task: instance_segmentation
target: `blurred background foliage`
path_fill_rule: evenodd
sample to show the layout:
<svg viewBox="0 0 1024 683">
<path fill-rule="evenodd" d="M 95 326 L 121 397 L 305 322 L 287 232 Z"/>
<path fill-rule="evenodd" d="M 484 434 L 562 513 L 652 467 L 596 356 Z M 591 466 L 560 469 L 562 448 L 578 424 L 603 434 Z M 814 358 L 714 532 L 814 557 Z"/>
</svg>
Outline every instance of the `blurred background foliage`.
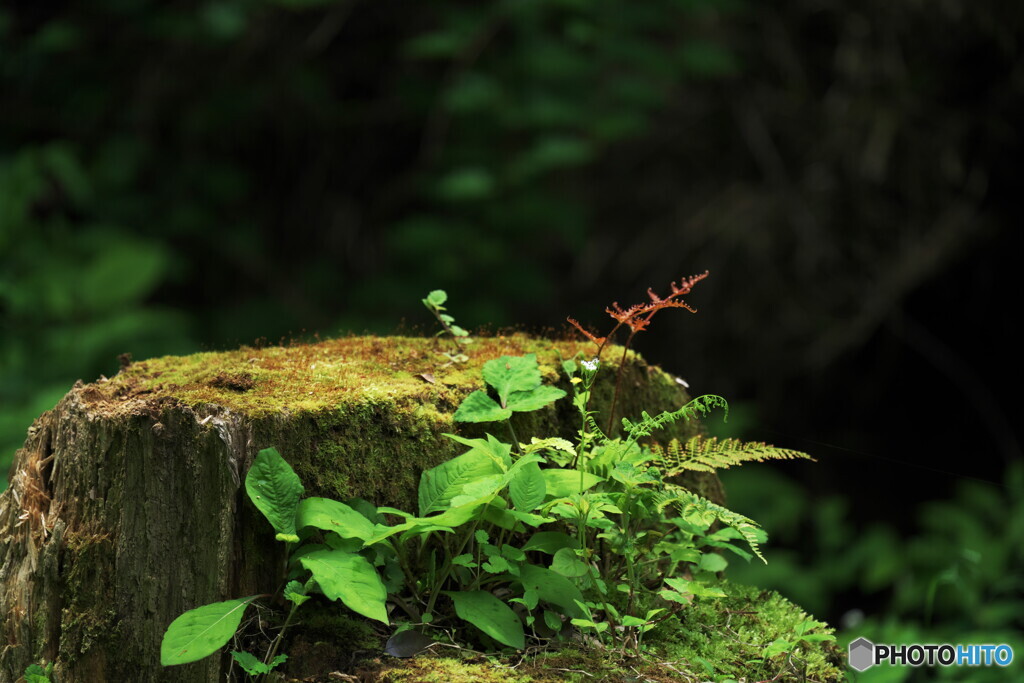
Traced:
<svg viewBox="0 0 1024 683">
<path fill-rule="evenodd" d="M 8 464 L 33 418 L 53 405 L 75 380 L 114 374 L 123 351 L 137 358 L 356 331 L 393 332 L 430 324 L 418 301 L 431 288 L 446 288 L 460 323 L 559 330 L 566 314 L 600 327 L 609 301 L 631 302 L 691 272 L 713 271 L 689 298 L 701 315 L 664 316 L 637 347 L 700 391 L 725 394 L 737 405 L 727 433 L 812 451 L 821 461 L 755 475 L 766 486 L 731 484 L 735 504 L 775 532 L 777 551 L 748 580 L 773 584 L 835 623 L 861 608 L 874 628 L 1020 628 L 1020 618 L 978 607 L 998 591 L 1020 592 L 985 571 L 1015 572 L 998 539 L 1020 537 L 1022 507 L 1009 505 L 983 547 L 969 544 L 967 530 L 992 522 L 989 502 L 1012 490 L 1020 447 L 1018 260 L 1022 252 L 1019 170 L 1024 99 L 1021 7 L 992 0 L 894 1 L 783 0 L 769 4 L 729 0 L 498 0 L 490 3 L 329 0 L 224 0 L 166 3 L 143 0 L 4 4 L 0 12 L 0 463 Z M 936 580 L 927 620 L 921 602 Z"/>
</svg>

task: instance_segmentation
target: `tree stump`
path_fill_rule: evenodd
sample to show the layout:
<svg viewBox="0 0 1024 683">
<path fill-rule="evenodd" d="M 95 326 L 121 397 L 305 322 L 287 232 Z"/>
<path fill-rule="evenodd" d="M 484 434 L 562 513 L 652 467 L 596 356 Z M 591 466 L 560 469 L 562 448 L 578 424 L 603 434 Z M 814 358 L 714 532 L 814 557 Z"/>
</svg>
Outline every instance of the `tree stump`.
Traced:
<svg viewBox="0 0 1024 683">
<path fill-rule="evenodd" d="M 194 683 L 224 681 L 227 659 L 214 657 L 185 666 L 162 668 L 158 659 L 164 629 L 176 616 L 198 605 L 272 590 L 280 582 L 283 554 L 266 524 L 244 496 L 242 480 L 258 450 L 274 445 L 299 473 L 308 494 L 342 499 L 357 495 L 375 503 L 413 510 L 419 473 L 459 453 L 459 446 L 442 435 L 447 432 L 479 435 L 450 419 L 464 395 L 483 386 L 479 370 L 486 359 L 536 352 L 547 381 L 567 387 L 557 359 L 589 352 L 590 344 L 538 340 L 516 335 L 481 339 L 470 347 L 471 361 L 461 365 L 447 364 L 435 340 L 397 337 L 353 337 L 312 344 L 162 358 L 131 364 L 113 379 L 75 385 L 59 404 L 33 423 L 11 469 L 11 485 L 0 497 L 0 680 L 16 681 L 29 664 L 53 660 L 60 683 L 113 681 Z M 675 379 L 631 352 L 627 359 L 619 415 L 679 408 L 688 398 Z M 573 435 L 579 420 L 568 400 L 541 411 L 516 416 L 518 435 Z M 608 369 L 595 387 L 596 408 L 608 407 L 615 373 Z M 688 482 L 701 493 L 720 502 L 723 493 L 713 475 Z M 694 426 L 677 425 L 665 435 L 681 437 Z M 607 364 L 616 364 L 622 349 L 609 349 Z"/>
</svg>

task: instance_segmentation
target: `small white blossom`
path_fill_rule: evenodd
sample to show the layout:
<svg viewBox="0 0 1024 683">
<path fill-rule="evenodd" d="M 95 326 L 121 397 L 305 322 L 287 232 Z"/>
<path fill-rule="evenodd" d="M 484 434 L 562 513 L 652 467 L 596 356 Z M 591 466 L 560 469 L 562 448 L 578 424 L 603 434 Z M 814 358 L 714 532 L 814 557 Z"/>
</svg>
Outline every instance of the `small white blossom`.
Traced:
<svg viewBox="0 0 1024 683">
<path fill-rule="evenodd" d="M 585 369 L 591 372 L 596 371 L 599 365 L 599 359 L 595 358 L 591 361 L 581 361 L 581 363 Z"/>
</svg>

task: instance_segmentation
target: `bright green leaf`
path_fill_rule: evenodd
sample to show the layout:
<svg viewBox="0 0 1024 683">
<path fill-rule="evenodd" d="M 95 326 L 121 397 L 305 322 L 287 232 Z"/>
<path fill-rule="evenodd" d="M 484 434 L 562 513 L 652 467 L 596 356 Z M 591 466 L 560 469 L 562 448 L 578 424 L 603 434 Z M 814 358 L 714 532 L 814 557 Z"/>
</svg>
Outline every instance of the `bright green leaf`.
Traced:
<svg viewBox="0 0 1024 683">
<path fill-rule="evenodd" d="M 588 571 L 587 565 L 579 559 L 574 550 L 568 548 L 564 548 L 556 552 L 553 559 L 551 567 L 552 571 L 567 577 L 578 577 L 586 575 Z"/>
<path fill-rule="evenodd" d="M 545 479 L 546 487 L 546 496 L 554 498 L 561 498 L 585 491 L 605 479 L 591 473 L 583 473 L 582 478 L 580 470 L 573 469 L 546 469 L 541 471 Z"/>
<path fill-rule="evenodd" d="M 302 500 L 297 506 L 296 519 L 296 529 L 302 529 L 308 527 L 313 527 L 334 532 L 343 538 L 356 538 L 365 540 L 374 536 L 374 524 L 362 514 L 347 505 L 328 498 L 311 497 Z"/>
<path fill-rule="evenodd" d="M 509 495 L 516 509 L 523 512 L 531 512 L 544 501 L 546 490 L 545 479 L 536 463 L 530 463 L 518 468 L 510 483 Z"/>
<path fill-rule="evenodd" d="M 321 550 L 305 556 L 300 560 L 304 567 L 310 571 L 321 590 L 330 600 L 340 600 L 353 611 L 386 624 L 390 623 L 385 605 L 387 591 L 376 570 L 366 559 L 359 555 L 336 550 Z"/>
<path fill-rule="evenodd" d="M 237 630 L 246 607 L 259 596 L 254 596 L 209 604 L 188 611 L 178 617 L 168 626 L 161 643 L 161 664 L 165 666 L 184 664 L 196 661 L 212 654 L 228 642 Z"/>
<path fill-rule="evenodd" d="M 722 556 L 716 553 L 706 553 L 702 555 L 698 566 L 701 570 L 713 572 L 723 571 L 728 565 L 727 560 Z"/>
<path fill-rule="evenodd" d="M 528 392 L 540 386 L 542 380 L 540 371 L 535 353 L 519 357 L 504 356 L 500 358 L 491 360 L 485 363 L 482 372 L 484 380 L 496 390 L 499 396 L 502 406 L 506 406 L 510 395 L 514 392 Z"/>
<path fill-rule="evenodd" d="M 501 421 L 509 418 L 512 414 L 511 410 L 500 406 L 482 390 L 477 390 L 468 395 L 459 406 L 452 418 L 456 421 L 476 423 L 483 422 Z"/>
<path fill-rule="evenodd" d="M 516 412 L 526 412 L 540 409 L 565 396 L 566 392 L 556 387 L 544 385 L 531 390 L 515 392 L 509 395 L 506 408 Z"/>
<path fill-rule="evenodd" d="M 418 491 L 418 502 L 421 516 L 437 511 L 446 510 L 450 507 L 453 498 L 462 494 L 466 485 L 484 477 L 502 473 L 500 465 L 486 453 L 477 448 L 422 473 Z"/>
<path fill-rule="evenodd" d="M 274 448 L 267 448 L 260 451 L 249 470 L 245 482 L 246 491 L 251 501 L 265 516 L 277 532 L 277 540 L 297 542 L 295 522 L 295 512 L 304 489 L 298 477 L 289 465 Z"/>
</svg>

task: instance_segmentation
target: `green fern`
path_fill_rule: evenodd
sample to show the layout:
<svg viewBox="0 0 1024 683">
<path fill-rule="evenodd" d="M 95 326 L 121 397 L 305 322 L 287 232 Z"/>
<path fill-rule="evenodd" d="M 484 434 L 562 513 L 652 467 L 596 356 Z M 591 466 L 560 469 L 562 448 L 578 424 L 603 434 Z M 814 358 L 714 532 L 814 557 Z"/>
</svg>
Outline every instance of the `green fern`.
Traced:
<svg viewBox="0 0 1024 683">
<path fill-rule="evenodd" d="M 666 411 L 655 417 L 645 411 L 641 412 L 641 420 L 635 423 L 626 418 L 622 419 L 623 428 L 628 435 L 628 442 L 634 442 L 643 437 L 651 435 L 654 431 L 662 428 L 681 419 L 690 420 L 705 416 L 714 408 L 724 408 L 726 419 L 728 415 L 728 402 L 720 396 L 708 394 L 693 399 L 677 411 Z"/>
<path fill-rule="evenodd" d="M 790 449 L 780 448 L 761 442 L 744 442 L 738 439 L 728 438 L 720 440 L 716 437 L 694 436 L 682 444 L 675 438 L 665 446 L 655 443 L 650 445 L 650 449 L 665 469 L 665 477 L 672 477 L 686 471 L 713 472 L 746 462 L 761 462 L 771 459 L 815 459 L 806 453 Z"/>
<path fill-rule="evenodd" d="M 736 530 L 747 543 L 753 552 L 762 562 L 767 563 L 759 548 L 759 544 L 763 539 L 764 533 L 756 522 L 745 516 L 728 509 L 696 494 L 681 486 L 665 483 L 662 490 L 654 492 L 653 499 L 657 511 L 662 512 L 669 507 L 676 508 L 684 520 L 706 527 L 717 521 Z"/>
</svg>

